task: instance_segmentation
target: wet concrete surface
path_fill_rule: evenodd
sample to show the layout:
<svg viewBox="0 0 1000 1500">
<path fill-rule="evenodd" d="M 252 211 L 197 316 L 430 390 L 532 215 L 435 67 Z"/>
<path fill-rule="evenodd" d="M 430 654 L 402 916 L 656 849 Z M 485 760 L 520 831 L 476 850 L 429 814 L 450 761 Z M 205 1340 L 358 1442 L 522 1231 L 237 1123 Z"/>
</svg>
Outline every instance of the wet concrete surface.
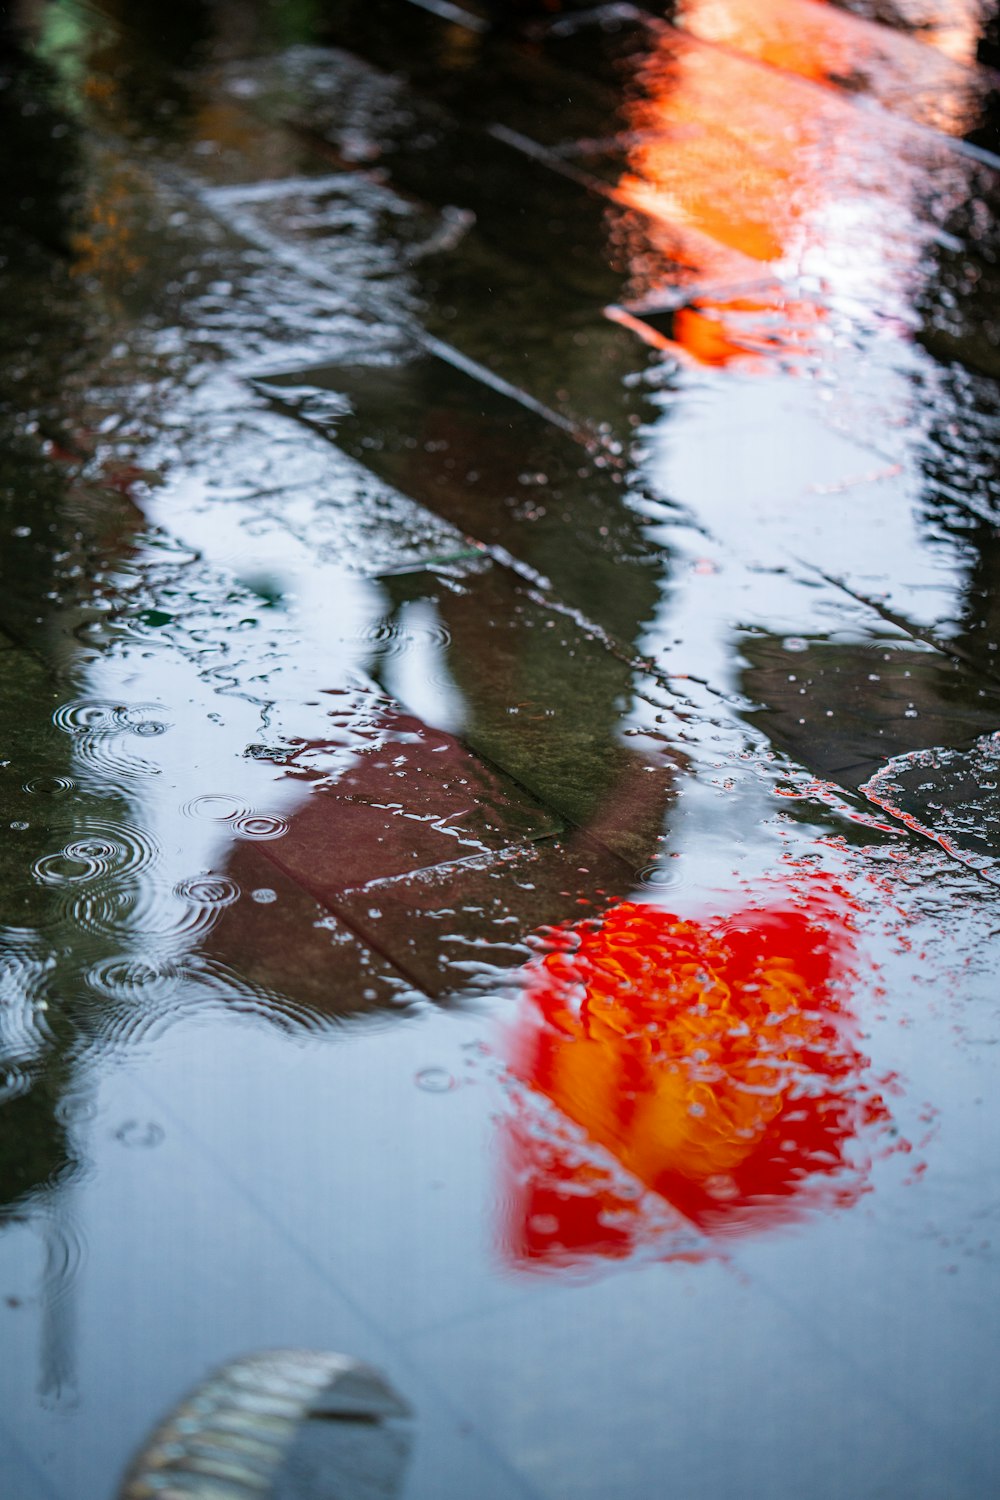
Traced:
<svg viewBox="0 0 1000 1500">
<path fill-rule="evenodd" d="M 0 1465 L 14 1500 L 110 1500 L 143 1438 L 213 1367 L 269 1346 L 341 1349 L 382 1369 L 414 1413 L 413 1450 L 395 1482 L 403 1496 L 984 1497 L 999 1489 L 995 1185 L 1000 729 L 996 18 L 977 0 L 716 0 L 555 8 L 376 0 L 338 4 L 39 0 L 3 19 L 0 371 Z"/>
</svg>

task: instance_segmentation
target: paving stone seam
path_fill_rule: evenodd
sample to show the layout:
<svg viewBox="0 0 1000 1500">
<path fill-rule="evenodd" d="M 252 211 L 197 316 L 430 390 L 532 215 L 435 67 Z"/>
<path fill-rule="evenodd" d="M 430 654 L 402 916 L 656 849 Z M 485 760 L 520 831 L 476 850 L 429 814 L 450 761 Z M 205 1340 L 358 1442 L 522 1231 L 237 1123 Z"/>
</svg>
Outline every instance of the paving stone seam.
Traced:
<svg viewBox="0 0 1000 1500">
<path fill-rule="evenodd" d="M 928 646 L 944 657 L 967 668 L 976 676 L 1000 686 L 1000 673 L 979 662 L 956 643 L 949 643 L 938 638 L 929 628 L 913 624 L 906 617 L 855 589 L 844 580 L 826 572 L 819 566 L 801 558 L 792 558 L 798 565 L 818 575 L 826 582 L 871 610 L 884 620 L 900 629 L 912 639 Z"/>
<path fill-rule="evenodd" d="M 489 868 L 489 858 L 483 858 L 481 864 L 462 861 L 445 861 L 436 866 L 427 866 L 395 876 L 345 889 L 334 894 L 324 890 L 308 876 L 289 870 L 278 856 L 278 851 L 262 845 L 261 854 L 342 925 L 368 950 L 376 954 L 402 977 L 414 992 L 433 1004 L 439 1004 L 441 995 L 447 992 L 447 988 L 431 993 L 419 972 L 410 968 L 403 953 L 397 948 L 392 950 L 382 942 L 377 927 L 365 923 L 355 915 L 348 897 L 366 894 L 377 886 L 383 888 L 398 885 L 403 888 L 412 879 L 464 868 Z M 517 847 L 511 846 L 496 856 L 498 862 Z"/>
</svg>

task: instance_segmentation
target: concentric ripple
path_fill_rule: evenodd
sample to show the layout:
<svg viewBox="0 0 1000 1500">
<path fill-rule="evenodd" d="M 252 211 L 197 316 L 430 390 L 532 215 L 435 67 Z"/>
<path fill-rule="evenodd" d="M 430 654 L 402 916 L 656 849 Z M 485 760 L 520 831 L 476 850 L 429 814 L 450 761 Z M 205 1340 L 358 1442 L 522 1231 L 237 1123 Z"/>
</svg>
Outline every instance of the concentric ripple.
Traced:
<svg viewBox="0 0 1000 1500">
<path fill-rule="evenodd" d="M 679 869 L 672 869 L 668 866 L 654 862 L 639 871 L 639 879 L 642 884 L 657 890 L 673 889 L 683 884 L 683 878 Z"/>
<path fill-rule="evenodd" d="M 241 817 L 249 816 L 252 812 L 250 806 L 232 794 L 222 793 L 206 793 L 191 799 L 182 805 L 181 811 L 184 816 L 218 822 L 228 822 Z"/>
<path fill-rule="evenodd" d="M 56 709 L 52 717 L 56 727 L 72 735 L 99 733 L 130 732 L 142 735 L 161 734 L 169 727 L 164 718 L 164 706 L 157 704 L 123 704 L 108 700 L 86 698 L 68 701 Z"/>
<path fill-rule="evenodd" d="M 60 850 L 40 856 L 32 867 L 37 881 L 47 886 L 70 887 L 93 883 L 111 876 L 120 877 L 134 874 L 148 867 L 156 857 L 158 850 L 150 835 L 129 824 L 106 821 L 94 821 L 77 837 L 67 842 Z"/>
<path fill-rule="evenodd" d="M 194 798 L 183 805 L 181 810 L 184 815 L 230 825 L 239 838 L 254 840 L 263 840 L 281 837 L 287 832 L 288 824 L 284 817 L 259 812 L 232 794 L 220 793 L 207 793 Z"/>
<path fill-rule="evenodd" d="M 38 776 L 30 779 L 23 784 L 23 790 L 28 793 L 38 795 L 53 797 L 60 797 L 66 795 L 74 789 L 75 783 L 71 777 L 60 775 Z"/>
<path fill-rule="evenodd" d="M 63 920 L 85 933 L 101 937 L 117 937 L 142 925 L 136 922 L 136 916 L 149 896 L 147 886 L 136 883 L 101 882 L 68 891 L 62 910 Z"/>
<path fill-rule="evenodd" d="M 226 876 L 210 873 L 184 878 L 174 886 L 175 896 L 196 906 L 209 909 L 218 910 L 230 905 L 240 897 L 240 888 L 236 882 Z"/>
<path fill-rule="evenodd" d="M 288 830 L 288 821 L 281 816 L 255 813 L 249 813 L 232 820 L 233 827 L 238 836 L 243 839 L 260 841 L 281 838 Z"/>
<path fill-rule="evenodd" d="M 212 874 L 200 874 L 182 880 L 171 886 L 157 881 L 99 882 L 68 891 L 64 907 L 65 918 L 80 929 L 93 935 L 120 941 L 142 939 L 171 944 L 187 944 L 206 935 L 221 910 L 239 898 L 240 888 L 228 877 Z"/>
<path fill-rule="evenodd" d="M 165 733 L 169 727 L 161 704 L 123 704 L 101 699 L 76 699 L 61 705 L 53 715 L 53 724 L 74 738 L 77 759 L 83 773 L 90 773 L 100 778 L 103 784 L 112 789 L 124 789 L 138 781 L 160 774 L 160 766 L 121 748 L 124 737 L 152 738 Z"/>
<path fill-rule="evenodd" d="M 88 985 L 96 992 L 110 999 L 137 1002 L 165 999 L 176 987 L 182 977 L 179 968 L 169 960 L 152 961 L 135 956 L 121 955 L 101 960 L 92 966 L 87 975 Z"/>
<path fill-rule="evenodd" d="M 435 649 L 444 649 L 451 644 L 451 633 L 441 621 L 419 625 L 390 618 L 382 618 L 359 630 L 350 640 L 372 647 L 373 653 L 383 657 L 392 657 L 401 655 L 415 647 L 429 646 Z"/>
</svg>

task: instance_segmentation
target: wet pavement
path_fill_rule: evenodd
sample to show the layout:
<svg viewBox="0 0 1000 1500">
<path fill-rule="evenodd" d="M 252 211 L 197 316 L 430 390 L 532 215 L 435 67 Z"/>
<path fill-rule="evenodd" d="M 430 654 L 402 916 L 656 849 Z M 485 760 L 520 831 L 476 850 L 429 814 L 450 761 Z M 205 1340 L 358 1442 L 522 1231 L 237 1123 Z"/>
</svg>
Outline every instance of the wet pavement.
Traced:
<svg viewBox="0 0 1000 1500">
<path fill-rule="evenodd" d="M 414 1416 L 400 1495 L 422 1497 L 982 1497 L 1000 1492 L 997 1136 L 1000 897 L 1000 159 L 997 21 L 977 0 L 688 0 L 680 5 L 477 9 L 474 0 L 177 4 L 34 0 L 2 25 L 0 472 L 0 1464 L 11 1500 L 110 1500 L 144 1438 L 213 1367 L 272 1346 L 341 1350 L 383 1370 Z"/>
</svg>

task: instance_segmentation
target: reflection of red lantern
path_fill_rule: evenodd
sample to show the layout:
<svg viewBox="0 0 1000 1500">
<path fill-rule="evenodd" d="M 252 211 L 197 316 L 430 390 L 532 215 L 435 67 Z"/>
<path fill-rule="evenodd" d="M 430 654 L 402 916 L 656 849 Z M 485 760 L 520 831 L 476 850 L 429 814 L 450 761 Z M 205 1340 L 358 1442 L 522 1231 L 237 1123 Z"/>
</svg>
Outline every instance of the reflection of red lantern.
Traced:
<svg viewBox="0 0 1000 1500">
<path fill-rule="evenodd" d="M 652 906 L 624 901 L 599 918 L 557 931 L 547 954 L 529 968 L 523 1006 L 511 1040 L 511 1073 L 528 1088 L 511 1130 L 514 1213 L 507 1237 L 515 1261 L 570 1264 L 584 1255 L 624 1256 L 661 1231 L 651 1205 L 670 1206 L 699 1230 L 711 1236 L 735 1235 L 790 1221 L 818 1202 L 851 1203 L 863 1192 L 866 1170 L 847 1154 L 860 1129 L 888 1117 L 881 1099 L 864 1078 L 867 1061 L 856 1049 L 844 1000 L 850 977 L 846 898 L 821 877 L 811 876 L 777 902 L 696 923 Z M 623 1189 L 578 1140 L 581 1129 L 587 1141 L 609 1151 L 629 1175 Z M 538 1095 L 552 1102 L 563 1125 L 548 1125 Z"/>
</svg>

